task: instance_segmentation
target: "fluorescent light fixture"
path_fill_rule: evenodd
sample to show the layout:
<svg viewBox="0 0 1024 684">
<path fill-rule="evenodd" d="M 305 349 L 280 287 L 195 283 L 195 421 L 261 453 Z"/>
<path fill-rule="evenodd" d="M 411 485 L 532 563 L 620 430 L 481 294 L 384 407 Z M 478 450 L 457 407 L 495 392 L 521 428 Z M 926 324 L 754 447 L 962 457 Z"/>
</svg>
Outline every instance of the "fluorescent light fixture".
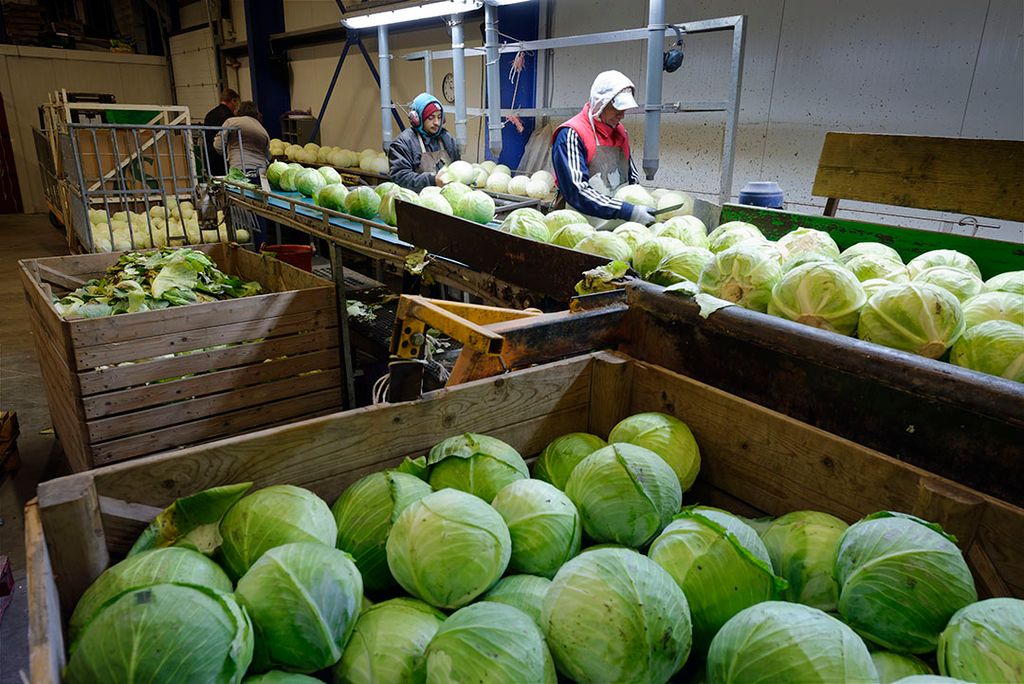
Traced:
<svg viewBox="0 0 1024 684">
<path fill-rule="evenodd" d="M 482 6 L 482 0 L 445 0 L 443 1 L 425 3 L 413 6 L 404 7 L 400 9 L 383 11 L 345 18 L 341 21 L 347 28 L 358 29 L 395 24 L 468 12 L 478 9 Z"/>
<path fill-rule="evenodd" d="M 485 0 L 486 4 L 496 6 L 500 6 L 518 4 L 530 1 L 531 0 Z"/>
</svg>

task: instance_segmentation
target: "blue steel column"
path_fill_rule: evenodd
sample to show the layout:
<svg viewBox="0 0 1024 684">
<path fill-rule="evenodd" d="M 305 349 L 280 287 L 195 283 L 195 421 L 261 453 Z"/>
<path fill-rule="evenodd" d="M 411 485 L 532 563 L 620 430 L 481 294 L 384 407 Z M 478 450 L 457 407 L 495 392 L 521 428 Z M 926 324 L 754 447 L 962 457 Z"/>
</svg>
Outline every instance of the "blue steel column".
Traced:
<svg viewBox="0 0 1024 684">
<path fill-rule="evenodd" d="M 251 88 L 253 99 L 263 116 L 263 123 L 271 137 L 281 137 L 280 116 L 290 110 L 290 85 L 287 60 L 275 58 L 271 50 L 270 35 L 285 31 L 283 0 L 244 0 L 245 20 Z"/>
</svg>

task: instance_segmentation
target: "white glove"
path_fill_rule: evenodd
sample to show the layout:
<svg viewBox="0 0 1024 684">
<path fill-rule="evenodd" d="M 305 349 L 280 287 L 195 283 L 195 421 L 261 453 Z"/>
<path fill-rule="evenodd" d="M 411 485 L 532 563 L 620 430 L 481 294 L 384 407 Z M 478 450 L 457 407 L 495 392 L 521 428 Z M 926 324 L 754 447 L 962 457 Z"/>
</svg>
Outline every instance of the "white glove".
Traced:
<svg viewBox="0 0 1024 684">
<path fill-rule="evenodd" d="M 632 210 L 629 220 L 646 226 L 655 222 L 656 218 L 651 212 L 650 208 L 638 205 L 635 205 Z"/>
</svg>

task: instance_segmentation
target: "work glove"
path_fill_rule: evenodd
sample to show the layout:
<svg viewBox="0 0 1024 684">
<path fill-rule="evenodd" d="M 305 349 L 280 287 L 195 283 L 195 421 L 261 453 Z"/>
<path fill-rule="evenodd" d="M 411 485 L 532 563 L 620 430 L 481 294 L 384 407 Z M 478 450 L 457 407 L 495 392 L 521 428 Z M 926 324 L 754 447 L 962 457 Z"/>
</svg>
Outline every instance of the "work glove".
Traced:
<svg viewBox="0 0 1024 684">
<path fill-rule="evenodd" d="M 651 213 L 652 209 L 639 205 L 634 206 L 630 215 L 630 221 L 642 224 L 642 225 L 647 226 L 655 222 L 656 220 L 655 216 Z"/>
</svg>

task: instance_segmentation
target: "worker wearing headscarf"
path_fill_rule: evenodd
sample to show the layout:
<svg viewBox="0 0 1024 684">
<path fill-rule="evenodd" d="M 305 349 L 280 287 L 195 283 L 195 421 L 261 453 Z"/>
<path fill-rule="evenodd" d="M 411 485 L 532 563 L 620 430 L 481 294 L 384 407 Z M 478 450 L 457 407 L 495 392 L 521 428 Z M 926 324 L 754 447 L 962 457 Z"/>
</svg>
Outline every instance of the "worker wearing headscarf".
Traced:
<svg viewBox="0 0 1024 684">
<path fill-rule="evenodd" d="M 443 185 L 436 174 L 441 167 L 460 159 L 458 148 L 452 136 L 443 128 L 444 110 L 439 100 L 425 91 L 417 96 L 411 104 L 409 114 L 410 127 L 404 130 L 391 145 L 388 151 L 391 180 L 401 186 L 417 192 L 428 186 Z"/>
<path fill-rule="evenodd" d="M 639 183 L 640 177 L 631 157 L 628 135 L 621 122 L 627 110 L 638 108 L 634 84 L 620 71 L 606 71 L 599 74 L 592 84 L 589 101 L 578 114 L 561 125 L 553 137 L 552 162 L 559 189 L 567 204 L 586 216 L 598 229 L 609 230 L 628 220 L 648 225 L 655 220 L 649 207 L 637 206 L 611 197 L 622 185 Z"/>
</svg>

